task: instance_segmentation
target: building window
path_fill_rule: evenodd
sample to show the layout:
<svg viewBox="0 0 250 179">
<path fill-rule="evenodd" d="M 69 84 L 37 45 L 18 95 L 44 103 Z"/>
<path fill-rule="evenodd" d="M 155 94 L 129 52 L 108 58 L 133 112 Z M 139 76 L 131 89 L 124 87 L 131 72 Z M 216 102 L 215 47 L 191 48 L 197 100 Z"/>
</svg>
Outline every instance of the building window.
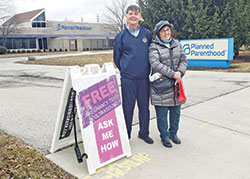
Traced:
<svg viewBox="0 0 250 179">
<path fill-rule="evenodd" d="M 47 39 L 45 38 L 38 38 L 38 45 L 39 49 L 47 49 Z"/>
<path fill-rule="evenodd" d="M 45 28 L 46 27 L 45 16 L 45 12 L 42 13 L 32 21 L 32 27 L 35 28 Z"/>
<path fill-rule="evenodd" d="M 13 39 L 14 48 L 12 49 L 21 49 L 21 41 L 20 43 L 21 39 Z"/>
<path fill-rule="evenodd" d="M 33 21 L 32 23 L 32 27 L 35 28 L 45 28 L 46 26 L 46 22 L 35 22 Z"/>
<path fill-rule="evenodd" d="M 48 49 L 47 44 L 47 38 L 43 38 L 43 43 L 44 47 L 42 48 L 47 49 Z"/>
<path fill-rule="evenodd" d="M 33 20 L 35 21 L 45 21 L 45 12 L 42 13 L 37 17 Z"/>
<path fill-rule="evenodd" d="M 36 38 L 7 38 L 6 44 L 6 48 L 9 49 L 36 49 Z"/>
<path fill-rule="evenodd" d="M 21 40 L 21 48 L 24 49 L 28 49 L 29 47 L 29 40 L 24 38 L 22 39 Z"/>
<path fill-rule="evenodd" d="M 13 49 L 13 48 L 12 45 L 13 47 L 12 43 L 12 39 L 11 38 L 7 38 L 6 43 L 6 48 L 9 49 Z"/>
<path fill-rule="evenodd" d="M 30 49 L 35 49 L 36 47 L 36 39 L 35 38 L 31 38 L 29 39 L 30 47 L 29 45 Z"/>
<path fill-rule="evenodd" d="M 109 39 L 108 42 L 108 47 L 113 47 L 114 40 L 113 39 Z"/>
</svg>

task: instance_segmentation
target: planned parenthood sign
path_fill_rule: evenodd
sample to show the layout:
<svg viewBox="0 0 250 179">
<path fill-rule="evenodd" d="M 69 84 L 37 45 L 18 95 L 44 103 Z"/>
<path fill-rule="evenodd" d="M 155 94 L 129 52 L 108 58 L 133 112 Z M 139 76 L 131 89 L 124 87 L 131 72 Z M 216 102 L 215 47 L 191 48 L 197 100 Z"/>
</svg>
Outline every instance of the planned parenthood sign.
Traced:
<svg viewBox="0 0 250 179">
<path fill-rule="evenodd" d="M 229 61 L 233 59 L 233 38 L 229 38 L 225 39 L 205 39 L 185 40 L 181 41 L 184 52 L 186 54 L 188 61 L 188 65 L 191 66 L 204 66 L 225 67 L 229 67 L 230 65 Z"/>
</svg>

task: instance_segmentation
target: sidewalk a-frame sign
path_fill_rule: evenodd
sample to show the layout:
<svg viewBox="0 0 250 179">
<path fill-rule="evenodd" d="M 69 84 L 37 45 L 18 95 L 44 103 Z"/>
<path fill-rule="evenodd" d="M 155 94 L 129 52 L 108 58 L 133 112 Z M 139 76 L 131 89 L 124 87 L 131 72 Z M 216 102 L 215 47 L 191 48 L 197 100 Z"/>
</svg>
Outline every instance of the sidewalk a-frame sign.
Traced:
<svg viewBox="0 0 250 179">
<path fill-rule="evenodd" d="M 50 152 L 53 153 L 59 150 L 75 143 L 77 137 L 83 142 L 84 150 L 84 155 L 86 158 L 89 174 L 95 173 L 97 169 L 104 166 L 125 156 L 131 156 L 131 152 L 126 129 L 121 103 L 121 99 L 114 67 L 112 63 L 105 63 L 102 68 L 96 64 L 85 65 L 82 69 L 78 66 L 68 67 L 65 78 L 61 100 L 52 143 Z M 75 147 L 75 151 L 78 156 L 78 162 L 80 162 L 79 157 L 79 152 L 78 146 Z M 77 119 L 74 117 L 77 111 Z M 74 128 L 74 134 L 72 131 Z"/>
</svg>

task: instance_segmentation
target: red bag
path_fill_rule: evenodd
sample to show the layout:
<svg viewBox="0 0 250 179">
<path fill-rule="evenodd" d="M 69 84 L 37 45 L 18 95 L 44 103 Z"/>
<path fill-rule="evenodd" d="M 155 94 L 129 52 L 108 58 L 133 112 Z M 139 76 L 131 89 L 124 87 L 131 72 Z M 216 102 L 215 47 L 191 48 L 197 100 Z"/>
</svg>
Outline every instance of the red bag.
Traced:
<svg viewBox="0 0 250 179">
<path fill-rule="evenodd" d="M 179 86 L 179 94 L 178 101 L 182 102 L 185 101 L 186 101 L 186 97 L 184 91 L 182 83 L 182 82 L 181 78 L 180 80 L 177 80 L 177 82 Z"/>
</svg>

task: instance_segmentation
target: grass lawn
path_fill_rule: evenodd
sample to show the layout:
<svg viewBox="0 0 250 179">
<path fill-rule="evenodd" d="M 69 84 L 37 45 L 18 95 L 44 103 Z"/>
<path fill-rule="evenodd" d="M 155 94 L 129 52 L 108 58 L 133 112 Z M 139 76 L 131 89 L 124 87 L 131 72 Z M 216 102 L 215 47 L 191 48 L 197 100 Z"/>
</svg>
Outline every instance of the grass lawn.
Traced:
<svg viewBox="0 0 250 179">
<path fill-rule="evenodd" d="M 107 54 L 103 54 L 89 55 L 77 56 L 61 57 L 57 58 L 39 59 L 32 61 L 25 61 L 19 62 L 17 63 L 30 64 L 53 65 L 68 66 L 76 65 L 83 66 L 87 64 L 98 64 L 101 66 L 106 62 L 113 62 L 113 55 L 114 54 L 111 53 Z M 191 70 L 202 70 L 211 71 L 232 72 L 250 72 L 250 53 L 242 52 L 242 56 L 238 59 L 231 61 L 231 67 L 229 68 L 221 68 L 201 67 L 191 67 L 187 69 Z"/>
<path fill-rule="evenodd" d="M 250 71 L 250 62 L 246 62 L 242 63 L 232 63 L 230 68 L 226 69 L 214 69 L 210 71 L 217 71 L 232 72 L 240 72 L 245 73 L 243 72 L 249 73 Z"/>
<path fill-rule="evenodd" d="M 39 59 L 32 61 L 30 60 L 18 62 L 18 63 L 29 64 L 35 64 L 48 65 L 71 66 L 76 65 L 83 66 L 87 64 L 98 64 L 102 66 L 104 62 L 112 62 L 113 56 L 113 54 L 111 53 L 105 54 L 88 55 L 76 56 L 71 56 L 54 58 L 40 59 Z"/>
<path fill-rule="evenodd" d="M 8 179 L 13 178 L 60 178 L 69 179 L 74 178 L 73 176 L 64 171 L 46 158 L 44 153 L 36 151 L 34 148 L 27 146 L 17 139 L 1 131 L 0 132 L 0 178 L 4 178 Z"/>
</svg>

